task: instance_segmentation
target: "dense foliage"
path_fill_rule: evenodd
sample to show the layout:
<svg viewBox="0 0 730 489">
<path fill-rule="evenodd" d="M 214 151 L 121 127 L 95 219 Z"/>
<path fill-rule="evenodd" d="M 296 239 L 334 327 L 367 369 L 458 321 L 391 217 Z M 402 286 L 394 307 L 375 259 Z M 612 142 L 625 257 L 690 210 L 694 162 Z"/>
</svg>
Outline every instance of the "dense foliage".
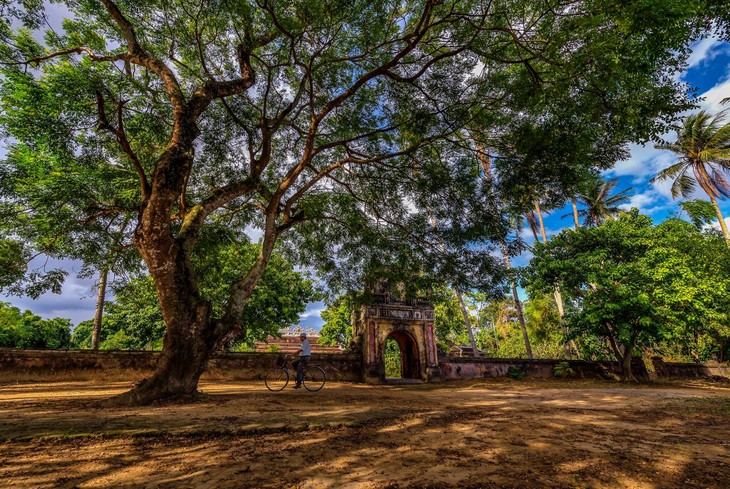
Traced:
<svg viewBox="0 0 730 489">
<path fill-rule="evenodd" d="M 353 294 L 344 294 L 336 297 L 321 313 L 321 317 L 324 322 L 320 332 L 319 343 L 324 345 L 348 347 L 352 338 L 352 322 L 353 308 L 356 307 L 357 301 Z"/>
<path fill-rule="evenodd" d="M 247 303 L 243 321 L 249 334 L 247 338 L 249 343 L 277 334 L 281 328 L 287 327 L 296 322 L 308 303 L 318 298 L 311 280 L 293 268 L 280 254 L 275 253 L 269 266 L 251 298 Z M 114 301 L 109 303 L 103 320 L 101 334 L 101 349 L 161 349 L 165 330 L 165 325 L 153 281 L 149 276 L 142 276 L 132 280 L 116 292 Z M 236 273 L 241 268 L 250 266 L 261 248 L 255 244 L 229 244 L 216 246 L 213 256 L 196 259 L 196 266 L 204 268 L 202 290 L 216 307 L 222 307 L 226 284 L 225 277 Z M 91 339 L 91 321 L 85 321 L 78 325 L 73 334 L 72 342 L 75 348 L 89 348 Z"/>
<path fill-rule="evenodd" d="M 651 219 L 635 211 L 597 227 L 564 231 L 547 244 L 538 244 L 528 270 L 527 285 L 533 291 L 548 292 L 558 285 L 568 299 L 566 321 L 572 337 L 585 339 L 595 347 L 609 349 L 623 366 L 625 378 L 631 378 L 630 357 L 639 349 L 655 347 L 663 341 L 682 345 L 702 360 L 712 356 L 721 358 L 727 356 L 728 312 L 730 308 L 730 255 L 722 240 L 714 233 L 703 233 L 689 223 L 673 218 L 657 226 L 653 225 Z M 597 344 L 590 341 L 594 337 L 601 341 Z"/>
<path fill-rule="evenodd" d="M 71 322 L 67 319 L 57 318 L 45 320 L 29 311 L 22 312 L 18 309 L 5 302 L 0 302 L 0 347 L 11 348 L 36 349 L 65 349 L 70 347 L 70 334 Z"/>
</svg>

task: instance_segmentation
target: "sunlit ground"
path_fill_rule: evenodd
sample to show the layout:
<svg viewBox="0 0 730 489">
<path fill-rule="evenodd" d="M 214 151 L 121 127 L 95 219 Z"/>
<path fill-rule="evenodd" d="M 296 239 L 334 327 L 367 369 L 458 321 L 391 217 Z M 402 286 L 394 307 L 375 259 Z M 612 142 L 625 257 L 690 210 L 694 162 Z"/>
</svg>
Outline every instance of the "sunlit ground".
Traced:
<svg viewBox="0 0 730 489">
<path fill-rule="evenodd" d="M 318 394 L 291 390 L 270 394 L 261 383 L 202 383 L 200 400 L 191 404 L 169 404 L 130 409 L 99 408 L 96 402 L 130 387 L 126 383 L 71 383 L 0 385 L 0 479 L 3 487 L 508 487 L 677 487 L 728 488 L 730 479 L 730 384 L 691 382 L 635 386 L 589 381 L 515 381 L 501 379 L 432 385 L 371 386 L 329 383 Z"/>
</svg>

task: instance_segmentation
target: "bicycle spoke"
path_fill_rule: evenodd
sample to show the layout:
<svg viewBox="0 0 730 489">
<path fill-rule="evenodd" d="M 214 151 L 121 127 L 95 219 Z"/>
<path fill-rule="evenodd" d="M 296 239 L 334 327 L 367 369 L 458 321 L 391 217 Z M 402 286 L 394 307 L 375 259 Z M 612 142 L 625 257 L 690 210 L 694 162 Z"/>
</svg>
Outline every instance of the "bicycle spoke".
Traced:
<svg viewBox="0 0 730 489">
<path fill-rule="evenodd" d="M 265 384 L 268 389 L 275 392 L 283 390 L 287 385 L 289 381 L 289 373 L 284 369 L 278 369 L 272 369 L 268 371 L 265 377 Z"/>
<path fill-rule="evenodd" d="M 324 385 L 326 380 L 324 371 L 322 368 L 314 366 L 309 368 L 304 372 L 304 376 L 303 383 L 305 388 L 309 391 L 315 392 L 321 389 Z"/>
</svg>

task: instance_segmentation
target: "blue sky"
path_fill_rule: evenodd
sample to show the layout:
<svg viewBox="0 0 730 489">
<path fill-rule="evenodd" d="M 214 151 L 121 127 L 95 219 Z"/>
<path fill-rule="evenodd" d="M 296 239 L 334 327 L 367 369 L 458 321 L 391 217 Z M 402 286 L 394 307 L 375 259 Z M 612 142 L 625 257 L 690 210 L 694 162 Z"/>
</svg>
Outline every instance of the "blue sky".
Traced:
<svg viewBox="0 0 730 489">
<path fill-rule="evenodd" d="M 630 144 L 631 155 L 627 160 L 619 162 L 611 169 L 603 173 L 605 178 L 617 179 L 619 183 L 614 192 L 631 188 L 632 197 L 630 203 L 625 207 L 635 207 L 658 222 L 678 213 L 678 204 L 682 199 L 674 200 L 671 195 L 671 182 L 650 183 L 650 179 L 660 171 L 676 161 L 676 155 L 668 151 L 655 149 L 653 142 L 646 145 Z M 688 84 L 695 90 L 698 107 L 690 113 L 704 108 L 713 114 L 730 107 L 730 105 L 722 106 L 719 101 L 730 96 L 730 44 L 710 37 L 694 43 L 692 47 L 692 53 L 688 60 L 688 68 L 677 77 Z M 553 211 L 544 218 L 548 236 L 559 233 L 562 229 L 573 226 L 571 207 L 569 203 L 563 208 Z M 719 201 L 725 221 L 730 224 L 730 200 Z M 515 265 L 525 265 L 532 255 L 528 252 L 515 259 Z M 531 232 L 527 228 L 522 231 L 522 236 L 529 245 L 534 239 Z M 708 200 L 706 196 L 699 188 L 693 197 Z M 676 136 L 673 132 L 665 135 L 665 140 L 672 142 Z"/>
<path fill-rule="evenodd" d="M 616 192 L 631 187 L 633 195 L 629 206 L 638 208 L 658 222 L 677 212 L 679 203 L 671 198 L 669 182 L 653 184 L 648 181 L 658 172 L 676 160 L 672 153 L 655 149 L 652 144 L 642 146 L 633 144 L 630 148 L 631 154 L 629 159 L 617 163 L 615 167 L 605 172 L 605 178 L 617 178 L 619 182 Z M 718 103 L 724 98 L 730 97 L 730 45 L 711 38 L 701 40 L 693 44 L 687 70 L 678 76 L 696 90 L 699 106 L 715 113 L 725 108 Z M 91 279 L 80 279 L 75 275 L 82 265 L 78 262 L 66 261 L 60 263 L 69 273 L 61 294 L 46 294 L 35 300 L 25 297 L 9 297 L 0 295 L 0 301 L 6 301 L 22 309 L 28 309 L 46 318 L 63 317 L 71 319 L 74 324 L 93 318 L 95 305 L 95 281 Z M 570 213 L 570 205 L 555 211 L 544 217 L 549 236 L 555 234 L 572 225 L 572 217 L 563 215 Z M 318 329 L 322 326 L 320 313 L 324 306 L 321 302 L 308 304 L 306 312 L 302 314 L 300 324 Z M 721 210 L 730 224 L 730 201 L 720 201 Z M 527 252 L 513 261 L 516 266 L 525 265 L 532 256 Z M 533 240 L 532 234 L 526 228 L 521 234 L 530 245 Z M 695 198 L 707 198 L 699 190 Z M 35 262 L 30 266 L 39 266 L 42 262 Z M 47 266 L 54 266 L 56 262 L 50 261 Z M 673 133 L 665 136 L 671 141 Z M 4 153 L 0 146 L 0 157 Z"/>
</svg>

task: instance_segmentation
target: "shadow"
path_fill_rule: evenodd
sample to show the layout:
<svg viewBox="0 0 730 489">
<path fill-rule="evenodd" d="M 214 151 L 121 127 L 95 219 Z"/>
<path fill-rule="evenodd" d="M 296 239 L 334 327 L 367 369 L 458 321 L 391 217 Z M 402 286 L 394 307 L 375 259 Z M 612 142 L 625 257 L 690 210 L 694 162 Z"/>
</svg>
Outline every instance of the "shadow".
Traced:
<svg viewBox="0 0 730 489">
<path fill-rule="evenodd" d="M 294 391 L 271 393 L 254 383 L 211 383 L 200 386 L 209 398 L 202 403 L 134 409 L 84 410 L 84 392 L 93 397 L 94 389 L 77 389 L 63 399 L 56 399 L 36 386 L 39 401 L 28 402 L 25 391 L 17 401 L 2 399 L 0 431 L 8 431 L 8 420 L 18 436 L 0 445 L 0 479 L 25 487 L 390 487 L 724 487 L 730 473 L 730 392 L 702 387 L 608 388 L 596 383 L 553 382 L 548 387 L 502 382 L 473 382 L 434 389 L 419 385 L 381 386 L 334 384 L 317 393 Z"/>
</svg>

